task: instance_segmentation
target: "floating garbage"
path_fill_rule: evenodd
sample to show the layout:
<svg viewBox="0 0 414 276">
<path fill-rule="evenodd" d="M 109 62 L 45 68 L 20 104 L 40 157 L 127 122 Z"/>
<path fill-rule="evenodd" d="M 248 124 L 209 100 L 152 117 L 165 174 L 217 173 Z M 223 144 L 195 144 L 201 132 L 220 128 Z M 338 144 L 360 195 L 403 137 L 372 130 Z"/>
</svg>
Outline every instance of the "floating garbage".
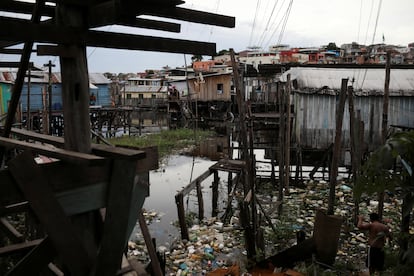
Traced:
<svg viewBox="0 0 414 276">
<path fill-rule="evenodd" d="M 170 245 L 158 246 L 157 251 L 165 255 L 166 261 L 167 275 L 206 275 L 218 270 L 225 271 L 237 263 L 241 272 L 247 272 L 244 267 L 247 261 L 243 232 L 240 228 L 240 219 L 236 209 L 228 224 L 224 224 L 217 217 L 205 219 L 189 227 L 189 240 L 178 240 Z M 280 218 L 277 211 L 278 195 L 278 190 L 267 192 L 263 195 L 257 193 L 257 198 L 261 203 L 275 228 L 277 233 L 268 225 L 264 225 L 266 248 L 265 254 L 269 256 L 288 248 L 296 243 L 295 234 L 298 230 L 303 230 L 307 236 L 312 236 L 315 220 L 315 212 L 321 208 L 326 208 L 329 191 L 329 186 L 326 181 L 317 181 L 313 180 L 307 182 L 306 188 L 296 188 L 291 186 L 289 190 L 291 196 L 283 198 L 283 213 Z M 362 256 L 366 256 L 368 236 L 356 228 L 352 220 L 354 205 L 352 187 L 343 181 L 336 189 L 335 215 L 342 216 L 347 221 L 343 225 L 338 248 L 336 260 L 344 263 L 359 264 Z M 137 236 L 135 241 L 128 242 L 129 256 L 145 261 L 149 261 L 142 236 Z M 391 198 L 384 205 L 384 217 L 387 217 L 389 213 L 398 214 L 401 202 L 395 198 Z M 378 201 L 365 199 L 360 202 L 360 212 L 366 216 L 378 206 Z M 163 216 L 154 210 L 147 210 L 144 214 L 147 221 L 154 222 Z M 388 223 L 393 230 L 397 229 L 399 221 L 393 217 Z M 412 229 L 409 233 L 414 233 Z"/>
</svg>

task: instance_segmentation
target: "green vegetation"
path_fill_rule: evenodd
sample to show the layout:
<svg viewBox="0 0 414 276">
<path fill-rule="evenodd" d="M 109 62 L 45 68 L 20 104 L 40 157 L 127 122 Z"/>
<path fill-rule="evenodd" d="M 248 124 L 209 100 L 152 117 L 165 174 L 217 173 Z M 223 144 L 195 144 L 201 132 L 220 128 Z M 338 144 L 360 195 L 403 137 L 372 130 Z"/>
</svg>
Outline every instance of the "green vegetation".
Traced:
<svg viewBox="0 0 414 276">
<path fill-rule="evenodd" d="M 116 145 L 130 146 L 142 148 L 147 147 L 153 146 L 157 146 L 160 158 L 162 158 L 178 150 L 192 146 L 196 145 L 205 138 L 213 136 L 214 132 L 210 131 L 206 131 L 200 130 L 194 131 L 194 130 L 182 128 L 181 129 L 162 131 L 159 133 L 148 134 L 141 136 L 125 136 L 111 139 L 110 142 Z"/>
</svg>

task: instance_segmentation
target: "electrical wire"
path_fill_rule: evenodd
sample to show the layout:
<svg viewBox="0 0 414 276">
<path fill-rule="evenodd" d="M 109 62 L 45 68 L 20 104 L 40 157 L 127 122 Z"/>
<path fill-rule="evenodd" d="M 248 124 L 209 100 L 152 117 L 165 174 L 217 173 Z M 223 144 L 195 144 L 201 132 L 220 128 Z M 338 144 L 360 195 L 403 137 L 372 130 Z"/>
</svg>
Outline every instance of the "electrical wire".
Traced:
<svg viewBox="0 0 414 276">
<path fill-rule="evenodd" d="M 261 45 L 264 39 L 265 35 L 269 28 L 272 17 L 273 19 L 274 12 L 279 2 L 279 0 L 276 0 L 271 12 L 268 20 L 265 27 L 263 32 L 259 40 L 258 45 Z M 277 16 L 281 9 L 279 9 L 276 15 L 277 18 Z"/>
<path fill-rule="evenodd" d="M 293 0 L 291 0 L 288 8 L 287 14 L 284 21 L 281 31 L 280 35 L 279 36 L 278 43 L 276 44 L 280 44 L 282 40 L 286 27 L 291 11 L 293 3 Z"/>
<path fill-rule="evenodd" d="M 266 44 L 265 44 L 266 46 L 270 45 L 271 41 L 274 37 L 280 26 L 281 25 L 282 25 L 282 29 L 284 32 L 283 26 L 286 26 L 286 23 L 289 16 L 293 1 L 294 0 L 291 0 L 288 7 L 287 8 L 283 16 L 277 25 L 272 34 L 269 38 Z M 281 36 L 278 37 L 281 38 Z M 278 45 L 280 43 L 279 41 Z"/>
<path fill-rule="evenodd" d="M 371 45 L 374 44 L 375 36 L 378 24 L 379 18 L 380 13 L 382 5 L 382 0 L 380 0 L 378 7 L 374 29 Z M 365 81 L 368 69 L 365 69 L 364 75 L 362 80 L 360 89 L 362 89 L 363 86 Z"/>
<path fill-rule="evenodd" d="M 254 31 L 256 23 L 258 13 L 260 6 L 260 0 L 257 0 L 257 3 L 255 13 L 254 19 L 252 27 L 250 36 L 249 41 L 249 46 L 253 46 L 251 45 Z"/>
</svg>

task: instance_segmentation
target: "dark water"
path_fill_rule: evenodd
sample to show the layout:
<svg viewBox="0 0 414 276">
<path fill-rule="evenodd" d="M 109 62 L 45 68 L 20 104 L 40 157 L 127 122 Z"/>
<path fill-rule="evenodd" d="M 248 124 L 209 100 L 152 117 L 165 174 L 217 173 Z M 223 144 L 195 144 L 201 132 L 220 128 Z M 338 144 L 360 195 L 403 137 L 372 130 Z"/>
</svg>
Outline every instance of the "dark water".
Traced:
<svg viewBox="0 0 414 276">
<path fill-rule="evenodd" d="M 157 214 L 148 227 L 152 237 L 156 239 L 157 245 L 166 244 L 171 244 L 173 240 L 179 236 L 179 229 L 172 224 L 177 220 L 177 208 L 175 202 L 175 194 L 208 169 L 208 168 L 216 162 L 204 158 L 179 155 L 172 155 L 165 160 L 158 170 L 150 172 L 150 196 L 146 198 L 144 205 L 144 209 L 149 213 Z M 207 217 L 211 211 L 211 191 L 210 186 L 213 180 L 213 176 L 211 176 L 202 183 L 205 213 Z M 197 212 L 197 199 L 194 192 L 189 197 L 185 197 L 185 203 L 188 211 Z M 136 232 L 139 232 L 139 227 L 138 225 L 130 238 L 134 240 Z M 224 176 L 220 178 L 228 180 Z"/>
</svg>

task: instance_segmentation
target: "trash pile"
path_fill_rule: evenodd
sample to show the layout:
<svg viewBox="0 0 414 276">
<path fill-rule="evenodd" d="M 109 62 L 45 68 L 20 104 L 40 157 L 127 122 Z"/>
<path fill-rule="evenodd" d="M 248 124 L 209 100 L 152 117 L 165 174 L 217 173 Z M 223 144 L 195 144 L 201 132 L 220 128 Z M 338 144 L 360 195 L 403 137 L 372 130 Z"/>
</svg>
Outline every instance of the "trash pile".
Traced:
<svg viewBox="0 0 414 276">
<path fill-rule="evenodd" d="M 224 225 L 218 218 L 211 218 L 191 227 L 189 231 L 189 240 L 179 240 L 168 246 L 162 245 L 157 248 L 158 252 L 165 256 L 166 270 L 166 275 L 205 275 L 209 272 L 219 268 L 225 268 L 236 264 L 245 272 L 247 261 L 243 233 L 238 223 L 238 217 L 234 216 L 229 225 Z M 284 196 L 282 216 L 278 217 L 276 204 L 277 190 L 272 188 L 266 190 L 257 195 L 257 199 L 270 218 L 273 227 L 264 224 L 266 248 L 265 256 L 271 256 L 296 244 L 296 233 L 300 230 L 306 233 L 306 237 L 311 237 L 313 229 L 316 210 L 321 209 L 326 209 L 328 205 L 329 184 L 325 181 L 308 181 L 303 188 L 290 187 L 288 196 Z M 349 271 L 361 271 L 364 267 L 364 261 L 367 249 L 367 235 L 356 228 L 353 221 L 354 203 L 352 196 L 352 188 L 345 182 L 338 184 L 336 191 L 335 215 L 340 215 L 345 219 L 342 227 L 336 261 Z M 384 218 L 390 218 L 387 223 L 392 231 L 398 231 L 400 216 L 399 209 L 402 203 L 395 197 L 387 197 L 384 206 Z M 136 240 L 129 243 L 129 256 L 136 258 L 144 263 L 149 262 L 149 258 L 142 238 L 137 234 Z M 369 213 L 377 210 L 378 201 L 366 199 L 360 203 L 360 213 L 367 218 Z M 399 250 L 395 245 L 388 245 L 391 250 Z"/>
<path fill-rule="evenodd" d="M 214 217 L 204 221 L 202 225 L 193 225 L 189 230 L 189 240 L 177 240 L 168 248 L 163 245 L 159 246 L 157 250 L 161 255 L 165 257 L 167 275 L 205 275 L 209 272 L 218 268 L 231 266 L 235 264 L 241 265 L 246 261 L 243 237 L 243 234 L 238 225 L 234 224 L 225 226 Z M 137 240 L 133 242 L 129 241 L 129 255 L 143 262 L 149 261 L 146 248 L 140 233 L 137 233 Z"/>
</svg>

